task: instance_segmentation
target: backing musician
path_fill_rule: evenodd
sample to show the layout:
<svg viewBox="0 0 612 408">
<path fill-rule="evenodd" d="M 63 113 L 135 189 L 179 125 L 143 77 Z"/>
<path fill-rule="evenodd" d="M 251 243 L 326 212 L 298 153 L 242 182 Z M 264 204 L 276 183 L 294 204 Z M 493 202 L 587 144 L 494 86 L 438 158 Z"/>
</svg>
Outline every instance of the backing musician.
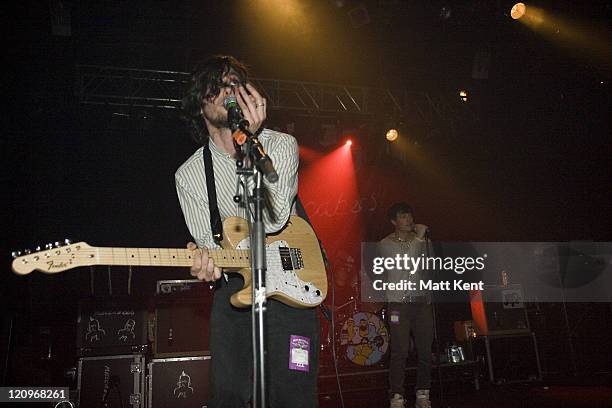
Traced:
<svg viewBox="0 0 612 408">
<path fill-rule="evenodd" d="M 427 291 L 412 290 L 407 292 L 387 291 L 388 309 L 388 320 L 390 328 L 390 360 L 389 364 L 390 402 L 390 408 L 404 408 L 406 403 L 406 391 L 404 386 L 405 376 L 405 366 L 410 347 L 410 336 L 412 332 L 416 348 L 418 361 L 415 391 L 416 395 L 415 408 L 431 408 L 429 397 L 431 382 L 431 350 L 433 338 L 433 320 L 431 300 L 431 293 Z M 395 230 L 383 239 L 380 244 L 381 253 L 388 257 L 405 254 L 415 258 L 428 253 L 427 226 L 422 224 L 415 224 L 412 207 L 403 201 L 392 205 L 388 211 L 388 217 Z M 389 270 L 387 278 L 389 282 L 398 282 L 406 278 L 406 271 Z M 424 278 L 424 270 L 411 271 L 410 278 L 419 288 L 418 281 Z"/>
</svg>

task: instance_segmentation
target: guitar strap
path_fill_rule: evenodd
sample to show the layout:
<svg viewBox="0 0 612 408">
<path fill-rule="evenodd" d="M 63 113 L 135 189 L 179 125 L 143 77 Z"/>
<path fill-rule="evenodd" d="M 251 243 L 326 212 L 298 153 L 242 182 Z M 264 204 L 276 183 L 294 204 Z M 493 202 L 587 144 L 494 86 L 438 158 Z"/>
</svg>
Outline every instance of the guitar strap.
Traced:
<svg viewBox="0 0 612 408">
<path fill-rule="evenodd" d="M 296 194 L 295 203 L 295 208 L 297 215 L 306 221 L 312 228 L 316 236 L 316 232 L 314 226 L 309 218 L 305 209 L 299 197 Z M 317 240 L 318 240 L 323 260 L 326 267 L 329 267 L 329 261 L 325 250 L 322 242 L 317 235 Z"/>
<path fill-rule="evenodd" d="M 217 200 L 213 165 L 211 153 L 209 146 L 209 140 L 207 137 L 203 144 L 203 156 L 207 188 L 210 217 L 210 222 L 213 238 L 217 244 L 220 244 L 223 238 L 222 222 L 221 221 Z"/>
</svg>

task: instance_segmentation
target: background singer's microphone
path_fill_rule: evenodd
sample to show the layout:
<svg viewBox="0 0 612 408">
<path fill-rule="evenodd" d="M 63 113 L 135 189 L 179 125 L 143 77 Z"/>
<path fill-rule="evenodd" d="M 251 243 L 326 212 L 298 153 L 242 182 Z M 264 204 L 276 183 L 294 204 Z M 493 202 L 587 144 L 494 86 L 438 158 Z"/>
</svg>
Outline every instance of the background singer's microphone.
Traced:
<svg viewBox="0 0 612 408">
<path fill-rule="evenodd" d="M 228 114 L 228 123 L 232 131 L 236 131 L 240 128 L 245 128 L 249 126 L 249 122 L 245 119 L 242 111 L 237 101 L 236 96 L 232 95 L 228 95 L 224 100 L 223 106 L 227 110 Z"/>
</svg>

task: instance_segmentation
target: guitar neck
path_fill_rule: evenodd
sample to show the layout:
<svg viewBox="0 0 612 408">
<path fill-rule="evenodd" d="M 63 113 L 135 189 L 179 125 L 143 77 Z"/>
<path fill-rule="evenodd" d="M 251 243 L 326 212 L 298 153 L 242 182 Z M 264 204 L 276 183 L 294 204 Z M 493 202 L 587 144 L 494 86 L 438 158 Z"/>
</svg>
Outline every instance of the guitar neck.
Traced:
<svg viewBox="0 0 612 408">
<path fill-rule="evenodd" d="M 187 249 L 167 248 L 132 248 L 110 247 L 99 247 L 95 249 L 95 263 L 102 265 L 145 266 L 163 266 L 190 267 L 193 263 L 196 252 Z M 209 255 L 214 261 L 216 266 L 223 268 L 245 268 L 250 267 L 250 254 L 248 250 L 220 249 L 209 250 Z"/>
</svg>

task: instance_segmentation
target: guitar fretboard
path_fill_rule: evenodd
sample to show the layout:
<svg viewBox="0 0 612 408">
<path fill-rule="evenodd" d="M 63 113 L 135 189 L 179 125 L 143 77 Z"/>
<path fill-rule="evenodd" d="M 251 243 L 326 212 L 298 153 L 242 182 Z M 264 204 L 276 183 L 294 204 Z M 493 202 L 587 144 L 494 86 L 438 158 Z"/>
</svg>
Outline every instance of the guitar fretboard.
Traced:
<svg viewBox="0 0 612 408">
<path fill-rule="evenodd" d="M 196 252 L 187 249 L 169 248 L 132 248 L 110 247 L 98 247 L 95 252 L 95 263 L 106 265 L 161 266 L 167 266 L 188 267 L 192 265 Z M 224 268 L 245 268 L 250 267 L 250 255 L 248 250 L 217 249 L 215 250 L 209 250 L 209 254 L 217 266 Z"/>
</svg>

